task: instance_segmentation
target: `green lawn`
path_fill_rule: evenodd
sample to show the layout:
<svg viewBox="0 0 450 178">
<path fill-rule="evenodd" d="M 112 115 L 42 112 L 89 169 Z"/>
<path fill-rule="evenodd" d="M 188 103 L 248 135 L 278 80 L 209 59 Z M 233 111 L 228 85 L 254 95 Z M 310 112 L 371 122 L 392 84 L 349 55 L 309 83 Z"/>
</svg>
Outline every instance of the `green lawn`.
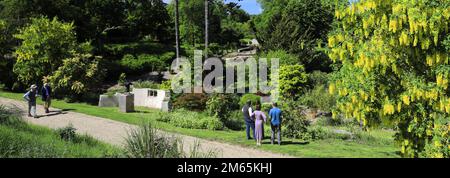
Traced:
<svg viewBox="0 0 450 178">
<path fill-rule="evenodd" d="M 298 157 L 384 157 L 400 157 L 395 153 L 399 150 L 394 144 L 392 136 L 394 133 L 390 131 L 375 130 L 366 134 L 373 136 L 374 139 L 391 140 L 390 144 L 385 144 L 386 140 L 380 143 L 379 141 L 359 143 L 354 141 L 349 141 L 338 139 L 328 139 L 304 143 L 298 140 L 288 139 L 283 139 L 284 143 L 282 146 L 266 144 L 270 141 L 266 139 L 262 147 L 258 147 L 258 149 L 287 154 Z M 59 100 L 51 101 L 54 108 L 65 109 L 85 114 L 114 120 L 132 124 L 139 124 L 145 121 L 153 122 L 157 127 L 163 130 L 210 140 L 225 142 L 249 147 L 256 148 L 255 143 L 251 140 L 246 140 L 244 131 L 219 131 L 192 129 L 179 128 L 163 122 L 155 121 L 159 114 L 165 114 L 156 110 L 152 110 L 144 108 L 136 108 L 137 112 L 133 113 L 120 113 L 117 108 L 102 108 L 82 103 L 69 103 Z M 0 91 L 0 97 L 22 100 L 22 93 L 15 93 Z M 38 103 L 42 104 L 40 100 Z"/>
<path fill-rule="evenodd" d="M 5 114 L 3 109 L 0 114 L 0 158 L 80 158 L 88 158 L 119 157 L 123 156 L 123 151 L 119 148 L 99 141 L 87 135 L 75 135 L 70 141 L 62 139 L 59 132 L 45 127 L 29 124 L 25 122 L 18 116 L 11 114 Z"/>
</svg>

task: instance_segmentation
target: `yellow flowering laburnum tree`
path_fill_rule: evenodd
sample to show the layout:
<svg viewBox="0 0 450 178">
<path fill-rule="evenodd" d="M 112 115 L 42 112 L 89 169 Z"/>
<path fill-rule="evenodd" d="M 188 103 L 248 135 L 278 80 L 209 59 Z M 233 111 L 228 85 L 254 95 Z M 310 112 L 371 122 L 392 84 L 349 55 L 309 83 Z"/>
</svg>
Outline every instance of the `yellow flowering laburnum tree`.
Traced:
<svg viewBox="0 0 450 178">
<path fill-rule="evenodd" d="M 449 48 L 444 47 L 444 39 L 449 39 L 450 15 L 450 0 L 361 0 L 346 7 L 342 7 L 336 10 L 335 15 L 338 20 L 338 26 L 328 37 L 328 55 L 334 62 L 343 64 L 340 70 L 336 72 L 329 87 L 329 91 L 338 95 L 337 106 L 333 112 L 334 117 L 339 113 L 362 122 L 368 128 L 384 122 L 393 124 L 397 130 L 396 139 L 400 146 L 402 155 L 406 157 L 450 157 L 449 137 L 450 91 L 448 85 L 450 76 L 449 53 Z"/>
</svg>

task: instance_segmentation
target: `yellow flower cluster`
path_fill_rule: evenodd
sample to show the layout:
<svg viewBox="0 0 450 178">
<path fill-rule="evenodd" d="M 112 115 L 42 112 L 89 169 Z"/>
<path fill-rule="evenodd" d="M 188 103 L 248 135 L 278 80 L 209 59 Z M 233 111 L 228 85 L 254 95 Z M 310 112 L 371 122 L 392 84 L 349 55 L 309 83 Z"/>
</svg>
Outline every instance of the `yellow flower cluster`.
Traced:
<svg viewBox="0 0 450 178">
<path fill-rule="evenodd" d="M 395 19 L 391 19 L 389 22 L 389 31 L 391 31 L 395 33 L 396 31 L 397 33 L 398 25 L 398 21 Z"/>
<path fill-rule="evenodd" d="M 334 94 L 335 92 L 336 87 L 334 83 L 331 83 L 329 86 L 329 92 L 330 94 Z"/>
<path fill-rule="evenodd" d="M 394 112 L 395 110 L 393 105 L 389 103 L 385 104 L 384 103 L 383 110 L 383 114 L 385 115 L 389 115 L 394 114 Z"/>
<path fill-rule="evenodd" d="M 438 86 L 443 88 L 446 89 L 448 88 L 448 82 L 447 75 L 445 76 L 442 74 L 438 74 L 436 77 L 436 82 Z"/>
<path fill-rule="evenodd" d="M 409 105 L 410 104 L 410 100 L 409 96 L 405 95 L 403 95 L 402 98 L 402 100 L 405 105 Z"/>
<path fill-rule="evenodd" d="M 410 40 L 408 34 L 404 31 L 402 31 L 401 36 L 400 34 L 399 41 L 400 45 L 409 46 L 410 42 Z"/>
</svg>

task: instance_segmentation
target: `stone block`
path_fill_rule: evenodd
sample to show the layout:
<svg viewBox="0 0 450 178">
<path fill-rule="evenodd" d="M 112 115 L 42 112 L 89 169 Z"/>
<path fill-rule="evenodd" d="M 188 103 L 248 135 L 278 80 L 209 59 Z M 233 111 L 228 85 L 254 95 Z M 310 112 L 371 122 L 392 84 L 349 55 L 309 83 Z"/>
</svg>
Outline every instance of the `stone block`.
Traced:
<svg viewBox="0 0 450 178">
<path fill-rule="evenodd" d="M 118 95 L 119 109 L 122 112 L 126 113 L 130 112 L 134 112 L 134 95 L 130 93 L 125 93 L 127 94 L 120 94 Z"/>
</svg>

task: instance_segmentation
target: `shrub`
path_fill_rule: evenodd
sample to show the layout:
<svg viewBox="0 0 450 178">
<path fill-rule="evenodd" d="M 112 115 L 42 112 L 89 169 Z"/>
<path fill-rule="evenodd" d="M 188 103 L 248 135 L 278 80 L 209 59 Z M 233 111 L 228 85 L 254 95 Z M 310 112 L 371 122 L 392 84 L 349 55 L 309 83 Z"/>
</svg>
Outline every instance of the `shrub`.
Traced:
<svg viewBox="0 0 450 178">
<path fill-rule="evenodd" d="M 449 158 L 450 156 L 450 119 L 448 118 L 439 118 L 435 123 L 434 129 L 428 132 L 434 132 L 432 133 L 427 133 L 429 134 L 433 134 L 433 138 L 429 141 L 427 142 L 423 153 L 421 153 L 422 158 L 423 157 L 440 158 Z"/>
<path fill-rule="evenodd" d="M 106 71 L 103 67 L 102 62 L 102 58 L 98 56 L 93 56 L 87 53 L 88 54 L 74 54 L 74 56 L 63 60 L 63 64 L 48 78 L 55 90 L 55 93 L 69 97 L 75 100 L 81 97 L 81 96 L 98 88 L 98 84 L 104 79 L 106 75 Z"/>
<path fill-rule="evenodd" d="M 209 150 L 206 152 L 201 152 L 199 148 L 200 148 L 200 143 L 196 140 L 190 150 L 186 153 L 184 152 L 183 147 L 183 143 L 177 138 L 173 136 L 166 136 L 156 130 L 150 123 L 145 123 L 147 124 L 142 124 L 139 128 L 128 133 L 128 137 L 126 139 L 125 151 L 127 156 L 133 158 L 212 158 L 217 157 L 217 153 L 213 150 Z"/>
<path fill-rule="evenodd" d="M 317 86 L 313 89 L 308 91 L 303 95 L 299 98 L 299 102 L 302 104 L 312 108 L 317 109 L 324 111 L 329 112 L 333 109 L 336 103 L 336 100 L 335 95 L 331 95 L 323 85 L 319 85 L 321 86 Z"/>
<path fill-rule="evenodd" d="M 76 51 L 78 46 L 74 29 L 75 27 L 73 23 L 65 23 L 58 20 L 58 18 L 49 19 L 45 17 L 40 17 L 36 18 L 32 18 L 30 23 L 22 29 L 18 30 L 19 33 L 14 35 L 14 37 L 21 41 L 21 45 L 17 47 L 15 52 L 17 59 L 17 61 L 14 66 L 14 73 L 17 74 L 17 79 L 27 85 L 40 80 L 44 77 L 50 75 L 63 64 L 63 59 L 71 58 L 73 51 Z M 83 76 L 87 67 L 86 66 L 85 70 L 81 70 L 78 76 Z M 70 68 L 76 68 L 77 66 L 71 64 Z"/>
<path fill-rule="evenodd" d="M 328 86 L 328 81 L 329 75 L 327 73 L 319 71 L 314 71 L 310 73 L 309 72 L 307 84 L 309 89 L 313 89 L 314 87 L 324 85 L 324 86 Z"/>
<path fill-rule="evenodd" d="M 209 98 L 206 104 L 206 112 L 208 115 L 216 117 L 222 120 L 222 121 L 228 117 L 231 111 L 235 110 L 240 108 L 238 104 L 239 103 L 239 99 L 237 95 L 233 94 L 218 94 L 216 93 L 209 97 Z"/>
<path fill-rule="evenodd" d="M 167 65 L 165 64 L 171 59 L 173 59 L 173 53 L 166 53 L 162 55 L 159 55 L 142 54 L 136 57 L 135 56 L 130 54 L 124 55 L 121 61 L 120 62 L 121 65 L 129 70 L 129 72 L 134 73 L 140 72 L 148 70 L 152 71 L 156 71 L 158 72 L 164 70 Z"/>
<path fill-rule="evenodd" d="M 117 93 L 122 93 L 126 92 L 126 87 L 122 86 L 117 86 L 109 88 L 108 88 L 106 93 L 105 94 L 109 96 L 112 96 L 116 94 Z"/>
<path fill-rule="evenodd" d="M 205 114 L 196 112 L 188 111 L 184 109 L 179 109 L 169 113 L 160 114 L 158 119 L 156 120 L 169 123 L 177 127 L 193 129 L 199 129 L 220 130 L 224 128 L 223 124 L 218 118 L 214 117 L 206 116 Z"/>
<path fill-rule="evenodd" d="M 320 140 L 325 139 L 330 137 L 330 134 L 328 129 L 324 127 L 320 126 L 312 126 L 307 128 L 308 132 L 313 140 Z"/>
<path fill-rule="evenodd" d="M 301 95 L 306 85 L 307 80 L 307 76 L 308 76 L 304 70 L 304 67 L 301 65 L 285 65 L 280 67 L 279 80 L 279 91 L 282 97 L 289 98 L 296 98 Z"/>
<path fill-rule="evenodd" d="M 121 73 L 120 77 L 119 75 L 118 83 L 121 87 L 122 86 L 125 84 L 126 80 L 126 74 L 125 73 Z"/>
<path fill-rule="evenodd" d="M 280 61 L 279 65 L 292 65 L 299 64 L 300 62 L 299 58 L 295 55 L 287 53 L 285 50 L 270 50 L 269 52 L 263 53 L 259 55 L 259 58 L 265 58 L 268 60 L 268 64 L 270 64 L 270 60 L 274 58 L 278 58 Z"/>
<path fill-rule="evenodd" d="M 245 128 L 245 124 L 242 112 L 239 110 L 240 111 L 235 111 L 231 112 L 231 114 L 227 117 L 222 120 L 223 123 L 228 129 L 240 131 L 238 130 L 244 130 Z"/>
<path fill-rule="evenodd" d="M 305 141 L 310 139 L 310 136 L 307 129 L 309 123 L 301 112 L 300 108 L 301 108 L 298 103 L 292 100 L 285 100 L 283 103 L 284 112 L 283 113 L 283 122 L 282 126 L 284 131 L 282 132 L 283 136 L 285 136 L 289 138 L 295 138 L 305 140 Z"/>
<path fill-rule="evenodd" d="M 126 143 L 125 147 L 126 153 L 128 157 L 137 158 L 177 158 L 183 156 L 182 148 L 177 139 L 172 137 L 166 137 L 158 134 L 156 129 L 155 129 L 149 124 L 142 124 L 139 128 L 128 133 L 128 137 L 126 139 Z"/>
<path fill-rule="evenodd" d="M 160 86 L 161 91 L 162 90 L 166 90 L 170 91 L 171 89 L 171 80 L 165 80 L 167 81 L 163 81 Z"/>
<path fill-rule="evenodd" d="M 63 128 L 58 129 L 57 132 L 62 140 L 69 141 L 73 141 L 77 137 L 76 133 L 76 129 L 71 124 Z"/>
<path fill-rule="evenodd" d="M 241 107 L 245 105 L 248 100 L 249 102 L 249 99 L 252 103 L 252 105 L 256 104 L 256 103 L 261 101 L 261 97 L 257 95 L 253 94 L 246 94 L 242 96 L 240 100 L 239 104 Z"/>
<path fill-rule="evenodd" d="M 136 88 L 144 88 L 159 89 L 160 87 L 160 85 L 151 81 L 144 81 L 141 80 L 133 82 L 133 87 Z"/>
<path fill-rule="evenodd" d="M 206 105 L 206 103 L 208 99 L 207 95 L 206 95 L 202 93 L 187 93 L 189 94 L 184 94 L 177 98 L 173 104 L 173 106 L 175 109 L 179 109 L 183 108 L 185 109 L 198 111 L 202 111 L 205 109 Z"/>
<path fill-rule="evenodd" d="M 272 108 L 272 103 L 263 103 L 261 106 L 261 110 L 265 112 L 269 113 L 269 112 Z"/>
</svg>

